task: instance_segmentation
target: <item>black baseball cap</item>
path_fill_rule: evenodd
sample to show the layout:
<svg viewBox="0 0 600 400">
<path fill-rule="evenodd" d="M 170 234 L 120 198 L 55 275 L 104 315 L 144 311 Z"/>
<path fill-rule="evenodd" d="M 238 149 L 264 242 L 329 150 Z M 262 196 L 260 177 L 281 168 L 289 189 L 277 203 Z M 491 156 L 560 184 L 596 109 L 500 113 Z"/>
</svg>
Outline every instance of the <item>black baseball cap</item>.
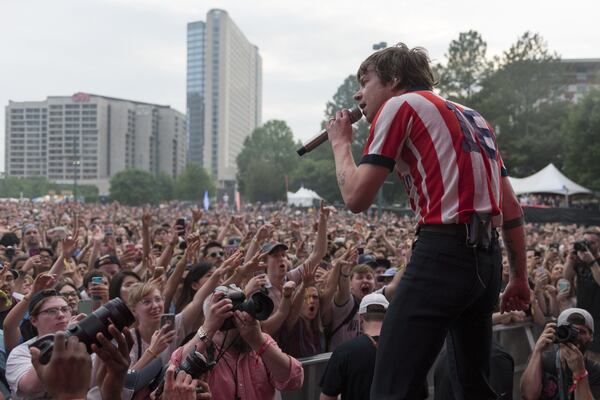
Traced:
<svg viewBox="0 0 600 400">
<path fill-rule="evenodd" d="M 287 251 L 289 247 L 282 243 L 278 242 L 272 242 L 264 245 L 263 245 L 262 249 L 262 253 L 266 253 L 271 254 L 276 251 L 282 248 Z"/>
<path fill-rule="evenodd" d="M 121 266 L 120 262 L 117 256 L 116 256 L 112 254 L 107 254 L 97 258 L 94 264 L 94 268 L 98 268 L 103 265 L 114 264 Z"/>
<path fill-rule="evenodd" d="M 63 297 L 59 292 L 53 289 L 47 289 L 36 293 L 31 296 L 28 307 L 28 311 L 30 315 L 31 315 L 36 306 L 44 299 L 50 297 Z"/>
</svg>

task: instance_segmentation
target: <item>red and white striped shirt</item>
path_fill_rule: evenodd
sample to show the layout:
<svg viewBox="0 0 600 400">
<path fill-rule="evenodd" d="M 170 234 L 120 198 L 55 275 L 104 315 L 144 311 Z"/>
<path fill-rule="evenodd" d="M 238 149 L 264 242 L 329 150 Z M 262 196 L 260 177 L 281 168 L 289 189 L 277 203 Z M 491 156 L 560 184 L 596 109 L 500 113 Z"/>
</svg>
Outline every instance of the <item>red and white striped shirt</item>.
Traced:
<svg viewBox="0 0 600 400">
<path fill-rule="evenodd" d="M 473 213 L 490 213 L 495 217 L 494 225 L 499 225 L 501 216 L 501 177 L 506 174 L 492 128 L 476 111 L 451 102 L 430 91 L 413 91 L 389 99 L 378 112 L 371 126 L 370 133 L 361 162 L 382 165 L 395 170 L 403 181 L 412 208 L 418 218 L 418 224 L 444 224 L 467 223 Z"/>
</svg>

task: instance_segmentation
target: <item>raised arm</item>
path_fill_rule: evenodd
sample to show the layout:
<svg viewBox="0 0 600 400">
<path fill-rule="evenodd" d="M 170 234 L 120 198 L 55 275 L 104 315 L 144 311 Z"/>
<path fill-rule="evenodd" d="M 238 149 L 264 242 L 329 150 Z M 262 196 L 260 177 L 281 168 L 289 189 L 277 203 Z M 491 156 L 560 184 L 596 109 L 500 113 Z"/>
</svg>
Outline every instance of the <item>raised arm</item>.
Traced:
<svg viewBox="0 0 600 400">
<path fill-rule="evenodd" d="M 60 246 L 60 251 L 59 256 L 48 273 L 53 274 L 59 277 L 63 274 L 64 264 L 65 259 L 71 259 L 74 252 L 77 246 L 78 232 L 75 232 L 75 236 L 72 238 L 67 238 L 61 241 Z"/>
<path fill-rule="evenodd" d="M 164 293 L 165 299 L 165 304 L 164 306 L 165 310 L 170 309 L 170 306 L 178 286 L 184 274 L 186 265 L 190 262 L 194 253 L 197 252 L 201 244 L 198 238 L 193 240 L 189 241 L 183 256 L 177 263 L 173 272 L 166 282 Z"/>
<path fill-rule="evenodd" d="M 151 242 L 150 237 L 150 225 L 152 220 L 152 216 L 149 211 L 145 210 L 142 215 L 142 228 L 143 258 L 146 258 L 150 253 Z"/>
</svg>

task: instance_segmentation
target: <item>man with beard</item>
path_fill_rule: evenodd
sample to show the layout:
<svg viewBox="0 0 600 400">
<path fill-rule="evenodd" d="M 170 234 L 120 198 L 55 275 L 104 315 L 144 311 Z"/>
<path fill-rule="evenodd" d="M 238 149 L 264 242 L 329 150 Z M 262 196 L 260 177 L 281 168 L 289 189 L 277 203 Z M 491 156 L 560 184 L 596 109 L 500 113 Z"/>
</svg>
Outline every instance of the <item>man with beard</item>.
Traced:
<svg viewBox="0 0 600 400">
<path fill-rule="evenodd" d="M 23 229 L 23 235 L 22 240 L 23 248 L 27 255 L 31 257 L 38 254 L 41 246 L 41 240 L 39 232 L 37 228 L 34 224 L 27 224 Z"/>
<path fill-rule="evenodd" d="M 594 329 L 594 322 L 590 313 L 583 309 L 577 308 L 572 308 L 564 311 L 559 315 L 557 323 L 549 323 L 538 340 L 536 344 L 526 369 L 521 377 L 521 393 L 524 399 L 528 400 L 539 399 L 549 400 L 560 399 L 568 399 L 583 400 L 600 398 L 600 365 L 586 358 L 585 354 L 587 345 L 592 341 Z M 552 346 L 556 339 L 556 331 L 560 328 L 564 330 L 569 326 L 577 331 L 576 339 Z"/>
<path fill-rule="evenodd" d="M 208 374 L 208 381 L 214 400 L 230 400 L 234 399 L 255 400 L 275 400 L 277 391 L 292 391 L 302 388 L 304 373 L 301 363 L 293 357 L 283 352 L 271 336 L 261 331 L 259 322 L 247 313 L 237 310 L 233 312 L 233 305 L 229 295 L 239 289 L 233 286 L 219 286 L 204 303 L 205 320 L 195 336 L 184 346 L 175 351 L 170 359 L 172 364 L 179 365 L 191 351 L 197 351 L 210 361 L 214 357 L 216 364 Z M 228 320 L 234 323 L 231 329 L 224 330 L 224 323 Z"/>
</svg>

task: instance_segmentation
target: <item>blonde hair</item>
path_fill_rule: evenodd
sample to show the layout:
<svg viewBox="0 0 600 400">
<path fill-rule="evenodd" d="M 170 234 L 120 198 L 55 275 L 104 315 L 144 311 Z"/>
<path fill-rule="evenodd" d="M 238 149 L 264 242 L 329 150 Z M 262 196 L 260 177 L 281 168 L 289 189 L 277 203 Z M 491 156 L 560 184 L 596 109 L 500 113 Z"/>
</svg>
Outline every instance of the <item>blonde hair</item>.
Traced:
<svg viewBox="0 0 600 400">
<path fill-rule="evenodd" d="M 133 285 L 129 288 L 129 292 L 127 302 L 128 307 L 133 310 L 137 304 L 146 296 L 150 294 L 156 290 L 160 293 L 160 289 L 154 284 L 149 282 L 141 282 Z"/>
</svg>

